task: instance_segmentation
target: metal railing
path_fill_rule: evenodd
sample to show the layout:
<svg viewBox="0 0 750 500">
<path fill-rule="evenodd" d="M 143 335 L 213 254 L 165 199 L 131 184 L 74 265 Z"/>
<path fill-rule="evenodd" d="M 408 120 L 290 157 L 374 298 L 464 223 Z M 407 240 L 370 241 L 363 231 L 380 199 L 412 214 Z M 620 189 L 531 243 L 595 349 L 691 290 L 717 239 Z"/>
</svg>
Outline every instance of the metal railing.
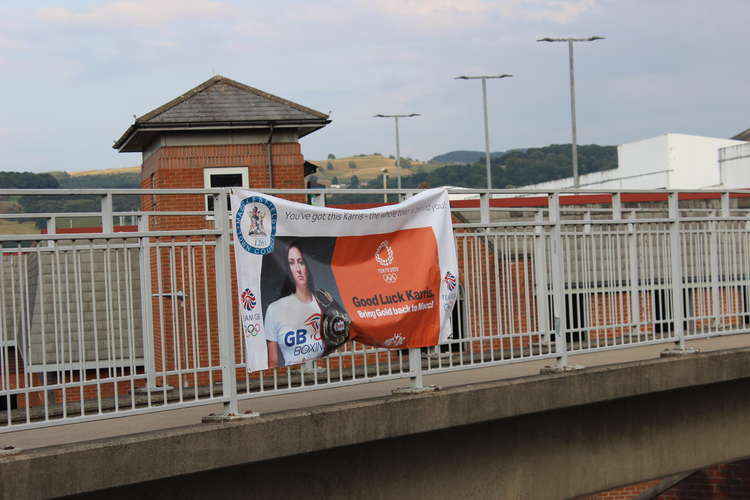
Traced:
<svg viewBox="0 0 750 500">
<path fill-rule="evenodd" d="M 585 193 L 510 191 L 452 190 L 455 240 L 460 268 L 460 299 L 453 313 L 454 337 L 444 345 L 406 350 L 372 348 L 353 342 L 324 359 L 258 373 L 247 373 L 235 290 L 230 223 L 216 214 L 228 212 L 226 190 L 0 190 L 0 197 L 89 195 L 101 198 L 101 211 L 80 213 L 0 214 L 0 221 L 35 220 L 46 230 L 0 236 L 0 432 L 115 417 L 221 402 L 227 413 L 238 413 L 238 401 L 269 395 L 396 379 L 408 379 L 413 390 L 422 388 L 422 375 L 548 358 L 564 369 L 569 355 L 660 343 L 673 343 L 683 350 L 687 339 L 748 332 L 750 320 L 750 216 L 740 206 L 747 192 L 609 192 Z M 322 206 L 331 195 L 376 195 L 382 200 L 384 190 L 264 190 L 270 194 L 303 198 Z M 113 211 L 113 197 L 140 196 L 145 210 L 125 213 Z M 58 221 L 79 217 L 99 219 L 101 232 L 61 227 Z M 205 196 L 212 197 L 214 210 L 184 211 L 185 204 L 203 208 Z M 124 220 L 132 224 L 122 228 L 115 223 Z M 393 197 L 411 193 L 387 191 Z"/>
</svg>

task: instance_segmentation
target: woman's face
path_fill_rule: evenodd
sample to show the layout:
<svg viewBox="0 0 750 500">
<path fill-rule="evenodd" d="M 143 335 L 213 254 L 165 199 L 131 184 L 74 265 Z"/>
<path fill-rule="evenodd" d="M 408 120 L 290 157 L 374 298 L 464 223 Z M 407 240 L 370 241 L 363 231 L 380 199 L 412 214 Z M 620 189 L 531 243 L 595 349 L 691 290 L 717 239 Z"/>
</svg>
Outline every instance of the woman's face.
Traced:
<svg viewBox="0 0 750 500">
<path fill-rule="evenodd" d="M 299 288 L 308 286 L 308 278 L 307 269 L 300 250 L 296 247 L 290 247 L 288 254 L 288 261 L 291 273 L 296 287 Z"/>
</svg>

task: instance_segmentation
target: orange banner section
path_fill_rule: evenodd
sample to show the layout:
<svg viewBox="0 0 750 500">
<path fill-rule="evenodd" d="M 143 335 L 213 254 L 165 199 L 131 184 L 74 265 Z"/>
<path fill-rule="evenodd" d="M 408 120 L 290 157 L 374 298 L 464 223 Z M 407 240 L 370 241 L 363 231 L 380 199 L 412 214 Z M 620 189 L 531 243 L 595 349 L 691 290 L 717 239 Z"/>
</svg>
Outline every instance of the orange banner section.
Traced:
<svg viewBox="0 0 750 500">
<path fill-rule="evenodd" d="M 331 265 L 344 306 L 352 320 L 351 337 L 366 344 L 394 348 L 411 348 L 433 346 L 439 343 L 440 319 L 440 272 L 437 243 L 432 228 L 404 229 L 398 232 L 371 235 L 337 237 Z"/>
</svg>

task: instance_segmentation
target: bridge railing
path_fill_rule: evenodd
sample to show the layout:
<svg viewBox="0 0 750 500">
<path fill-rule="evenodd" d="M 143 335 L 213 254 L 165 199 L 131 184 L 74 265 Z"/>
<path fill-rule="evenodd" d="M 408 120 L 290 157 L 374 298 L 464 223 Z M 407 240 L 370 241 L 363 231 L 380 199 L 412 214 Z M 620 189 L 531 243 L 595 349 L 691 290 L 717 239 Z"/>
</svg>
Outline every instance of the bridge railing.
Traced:
<svg viewBox="0 0 750 500">
<path fill-rule="evenodd" d="M 569 355 L 667 342 L 684 349 L 687 339 L 748 332 L 750 320 L 750 216 L 744 207 L 746 191 L 636 192 L 555 192 L 451 190 L 455 240 L 459 260 L 460 298 L 453 314 L 454 337 L 442 346 L 412 350 L 378 349 L 351 342 L 328 358 L 254 374 L 246 371 L 231 247 L 232 233 L 226 217 L 226 190 L 102 190 L 48 191 L 0 190 L 0 197 L 92 197 L 98 203 L 98 211 L 1 214 L 0 255 L 0 432 L 136 414 L 211 403 L 224 403 L 227 412 L 238 413 L 238 401 L 269 395 L 404 378 L 417 390 L 425 374 L 541 359 L 566 367 Z M 323 205 L 370 206 L 385 195 L 392 201 L 410 194 L 409 190 L 265 190 L 269 193 Z M 142 211 L 116 211 L 118 199 L 138 196 Z M 206 210 L 186 211 L 185 206 L 205 206 Z M 35 221 L 37 229 L 16 222 Z"/>
</svg>

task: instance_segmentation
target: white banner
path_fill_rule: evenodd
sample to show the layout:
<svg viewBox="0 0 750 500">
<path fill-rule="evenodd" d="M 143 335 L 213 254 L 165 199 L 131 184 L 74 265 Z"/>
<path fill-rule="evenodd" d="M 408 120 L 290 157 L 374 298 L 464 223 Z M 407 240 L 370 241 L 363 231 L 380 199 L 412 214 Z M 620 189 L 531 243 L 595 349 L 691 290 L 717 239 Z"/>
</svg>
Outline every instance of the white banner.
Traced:
<svg viewBox="0 0 750 500">
<path fill-rule="evenodd" d="M 327 355 L 348 340 L 356 340 L 364 344 L 398 349 L 435 346 L 451 336 L 451 316 L 458 292 L 458 271 L 447 190 L 433 189 L 418 194 L 399 204 L 364 210 L 348 210 L 311 206 L 245 190 L 233 190 L 231 195 L 239 302 L 249 371 L 292 365 Z"/>
</svg>

